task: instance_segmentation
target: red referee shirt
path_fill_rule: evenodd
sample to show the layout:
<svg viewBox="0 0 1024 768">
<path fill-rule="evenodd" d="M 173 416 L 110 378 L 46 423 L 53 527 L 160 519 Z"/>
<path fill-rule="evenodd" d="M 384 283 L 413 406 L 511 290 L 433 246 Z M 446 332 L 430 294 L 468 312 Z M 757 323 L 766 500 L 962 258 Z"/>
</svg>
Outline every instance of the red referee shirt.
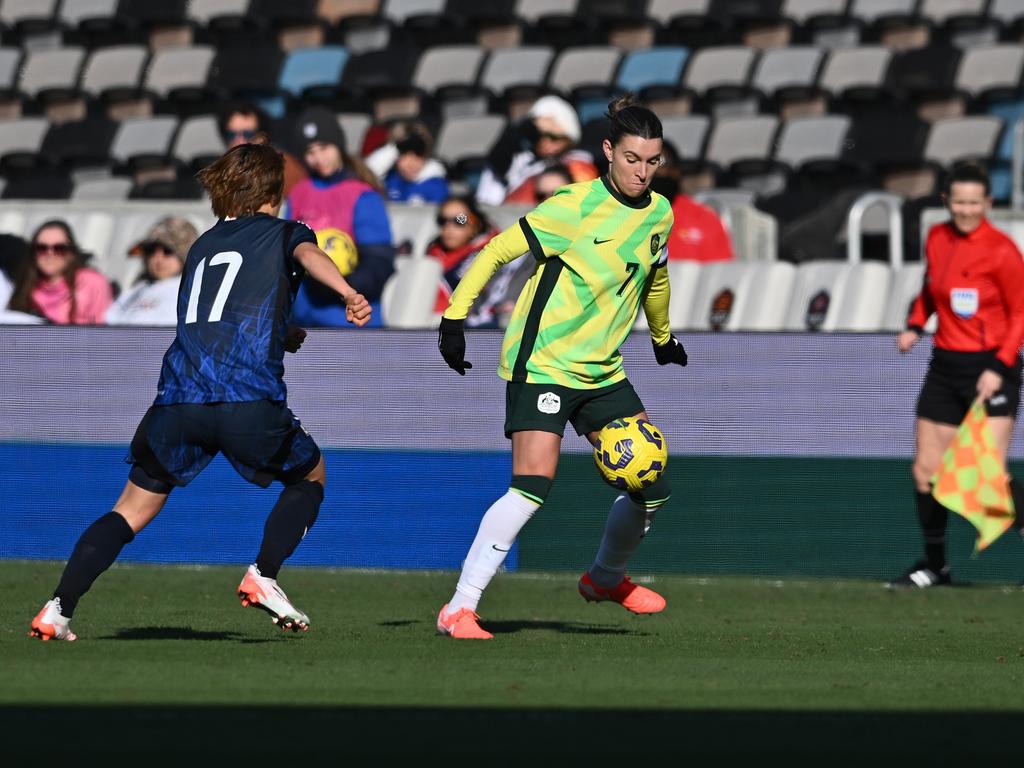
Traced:
<svg viewBox="0 0 1024 768">
<path fill-rule="evenodd" d="M 1014 365 L 1024 336 L 1024 260 L 1013 241 L 985 220 L 976 230 L 967 235 L 962 234 L 950 223 L 939 224 L 929 231 L 926 247 L 927 267 L 922 291 L 913 304 L 907 326 L 920 332 L 933 311 L 938 313 L 938 329 L 934 341 L 936 347 L 952 351 L 974 352 L 996 350 L 995 370 L 1005 375 Z"/>
</svg>

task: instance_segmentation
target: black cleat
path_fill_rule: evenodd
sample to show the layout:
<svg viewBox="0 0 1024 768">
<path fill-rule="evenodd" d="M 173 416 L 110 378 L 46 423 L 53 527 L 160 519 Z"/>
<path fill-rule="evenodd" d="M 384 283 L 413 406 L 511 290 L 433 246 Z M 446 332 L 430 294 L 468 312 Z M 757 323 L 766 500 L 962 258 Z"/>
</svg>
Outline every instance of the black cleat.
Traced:
<svg viewBox="0 0 1024 768">
<path fill-rule="evenodd" d="M 898 577 L 887 583 L 888 588 L 924 588 L 947 585 L 951 585 L 950 570 L 948 564 L 936 570 L 924 561 L 919 561 Z"/>
</svg>

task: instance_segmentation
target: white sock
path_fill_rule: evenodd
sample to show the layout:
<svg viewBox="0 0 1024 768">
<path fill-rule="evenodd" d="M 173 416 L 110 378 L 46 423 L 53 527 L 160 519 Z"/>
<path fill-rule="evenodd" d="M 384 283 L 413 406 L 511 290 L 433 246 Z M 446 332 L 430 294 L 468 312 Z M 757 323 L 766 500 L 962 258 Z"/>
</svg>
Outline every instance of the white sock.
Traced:
<svg viewBox="0 0 1024 768">
<path fill-rule="evenodd" d="M 605 588 L 613 588 L 621 582 L 626 572 L 628 562 L 637 549 L 649 526 L 648 513 L 644 505 L 638 504 L 626 494 L 621 494 L 615 499 L 609 513 L 603 538 L 598 552 L 589 572 L 592 581 L 598 586 Z"/>
<path fill-rule="evenodd" d="M 455 593 L 448 605 L 449 615 L 465 607 L 475 612 L 484 590 L 503 563 L 518 534 L 539 507 L 536 503 L 509 489 L 506 494 L 493 503 L 482 518 L 477 534 L 465 560 Z"/>
</svg>

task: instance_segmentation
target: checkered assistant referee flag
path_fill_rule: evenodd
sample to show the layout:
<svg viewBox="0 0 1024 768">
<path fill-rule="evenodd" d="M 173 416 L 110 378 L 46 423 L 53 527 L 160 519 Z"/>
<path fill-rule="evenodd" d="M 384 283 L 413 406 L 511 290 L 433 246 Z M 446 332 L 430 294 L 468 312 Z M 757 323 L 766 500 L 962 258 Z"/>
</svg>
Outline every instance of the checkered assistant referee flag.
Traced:
<svg viewBox="0 0 1024 768">
<path fill-rule="evenodd" d="M 1006 468 L 996 449 L 983 401 L 977 398 L 960 426 L 952 443 L 943 456 L 942 466 L 933 478 L 933 495 L 938 502 L 967 519 L 977 528 L 976 552 L 984 550 L 1012 525 L 1015 514 Z"/>
</svg>

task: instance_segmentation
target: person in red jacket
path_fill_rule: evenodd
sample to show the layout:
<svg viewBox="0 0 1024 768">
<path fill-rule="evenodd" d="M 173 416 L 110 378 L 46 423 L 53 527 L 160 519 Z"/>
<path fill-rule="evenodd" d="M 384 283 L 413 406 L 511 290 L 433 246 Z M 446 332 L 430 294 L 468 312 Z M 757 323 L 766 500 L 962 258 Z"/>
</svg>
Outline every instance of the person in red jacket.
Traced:
<svg viewBox="0 0 1024 768">
<path fill-rule="evenodd" d="M 916 408 L 916 449 L 913 464 L 918 516 L 924 539 L 925 557 L 892 582 L 892 586 L 928 587 L 951 583 L 945 556 L 945 535 L 949 511 L 931 496 L 931 480 L 974 398 L 984 398 L 994 440 L 1005 461 L 1020 398 L 1021 374 L 1020 346 L 1024 337 L 1024 260 L 1012 240 L 989 223 L 986 216 L 991 204 L 988 173 L 975 164 L 961 164 L 952 169 L 944 195 L 952 220 L 931 228 L 926 245 L 927 266 L 922 291 L 913 304 L 906 329 L 897 338 L 898 351 L 905 354 L 920 340 L 925 324 L 934 312 L 939 318 L 932 357 Z M 1024 509 L 1024 494 L 1019 483 L 1010 482 L 1016 507 Z"/>
</svg>

